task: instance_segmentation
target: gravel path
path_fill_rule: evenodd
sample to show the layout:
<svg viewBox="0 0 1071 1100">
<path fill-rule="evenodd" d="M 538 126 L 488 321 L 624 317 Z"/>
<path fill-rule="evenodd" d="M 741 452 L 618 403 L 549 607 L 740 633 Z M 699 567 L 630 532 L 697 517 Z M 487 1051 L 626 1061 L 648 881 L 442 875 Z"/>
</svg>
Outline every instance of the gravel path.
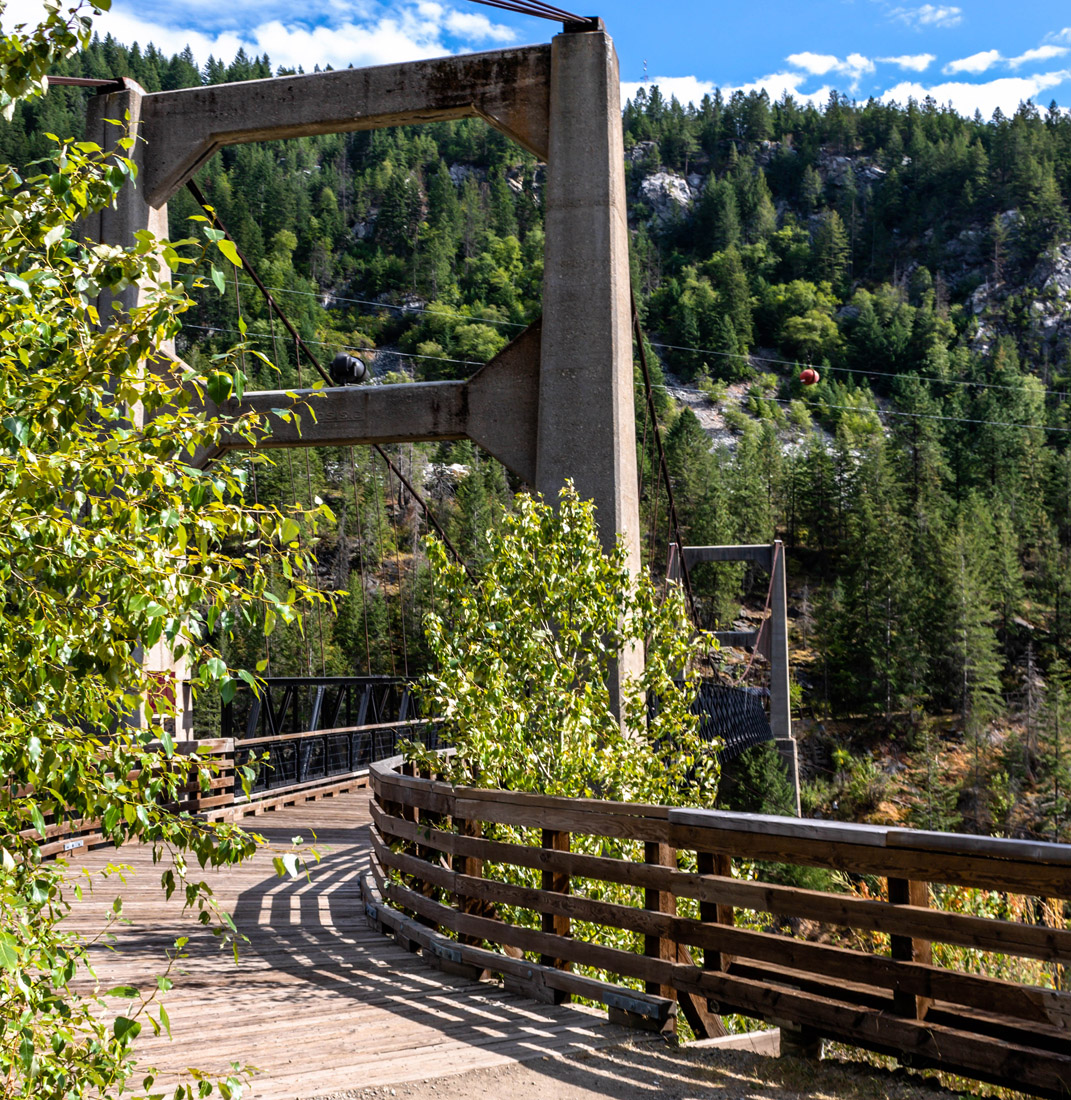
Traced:
<svg viewBox="0 0 1071 1100">
<path fill-rule="evenodd" d="M 726 1051 L 695 1044 L 677 1048 L 659 1040 L 641 1041 L 558 1058 L 546 1058 L 452 1076 L 342 1092 L 320 1100 L 513 1100 L 798 1100 L 956 1100 L 957 1095 L 920 1079 L 859 1064 L 767 1057 L 739 1051 Z"/>
</svg>

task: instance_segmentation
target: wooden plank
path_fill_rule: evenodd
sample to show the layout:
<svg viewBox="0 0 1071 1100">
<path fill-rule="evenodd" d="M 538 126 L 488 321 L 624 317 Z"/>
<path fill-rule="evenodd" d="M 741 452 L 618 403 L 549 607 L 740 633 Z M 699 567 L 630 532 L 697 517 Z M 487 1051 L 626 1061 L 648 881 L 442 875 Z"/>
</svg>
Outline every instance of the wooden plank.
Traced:
<svg viewBox="0 0 1071 1100">
<path fill-rule="evenodd" d="M 643 951 L 646 956 L 669 961 L 677 961 L 677 944 L 675 938 L 655 932 L 645 934 Z M 672 917 L 676 915 L 676 898 L 672 891 L 647 888 L 644 892 L 644 907 L 649 911 Z M 646 863 L 664 867 L 676 867 L 676 851 L 665 844 L 649 841 L 644 847 L 644 859 Z M 670 999 L 677 999 L 673 987 L 648 982 L 646 989 L 648 993 Z M 671 927 L 670 922 L 665 922 L 664 927 Z"/>
<path fill-rule="evenodd" d="M 815 1028 L 820 1033 L 884 1051 L 895 1051 L 927 1064 L 936 1064 L 977 1077 L 1018 1084 L 1047 1095 L 1062 1096 L 1071 1068 L 1071 1058 L 1020 1043 L 995 1044 L 989 1039 L 924 1022 L 896 1018 L 886 1010 L 874 1010 L 832 995 L 839 987 L 830 987 L 831 995 L 821 996 L 705 971 L 602 946 L 460 914 L 394 882 L 389 886 L 388 900 L 421 912 L 450 928 L 510 942 L 526 951 L 555 952 L 577 963 L 717 997 L 738 1010 L 767 1018 L 786 1019 Z"/>
<path fill-rule="evenodd" d="M 512 794 L 507 801 L 493 792 L 466 790 L 472 797 L 458 798 L 456 812 L 462 817 L 507 824 L 668 843 L 676 847 L 729 853 L 746 851 L 753 858 L 800 863 L 859 873 L 979 886 L 1041 896 L 1071 897 L 1071 878 L 1063 869 L 1071 864 L 1067 845 L 1036 845 L 1026 842 L 966 837 L 955 851 L 946 850 L 951 843 L 936 834 L 895 830 L 893 846 L 887 843 L 891 831 L 886 827 L 799 820 L 768 815 L 729 814 L 721 811 L 672 809 L 667 812 L 670 829 L 664 828 L 662 818 L 621 813 L 616 803 L 581 800 L 574 806 L 569 799 Z"/>
<path fill-rule="evenodd" d="M 1057 843 L 975 835 L 889 828 L 886 838 L 886 847 L 952 854 L 969 853 L 1014 862 L 1034 862 L 1048 865 L 1071 866 L 1071 845 Z"/>
<path fill-rule="evenodd" d="M 910 905 L 922 908 L 928 907 L 930 901 L 928 883 L 891 877 L 888 881 L 889 903 L 896 905 Z M 922 938 L 893 935 L 890 939 L 890 954 L 893 959 L 928 964 L 932 962 L 932 944 Z M 909 1015 L 920 1020 L 924 1018 L 932 1002 L 931 998 L 915 995 L 911 991 L 894 987 L 894 1004 L 896 1011 L 902 1015 Z"/>
<path fill-rule="evenodd" d="M 751 859 L 816 866 L 856 874 L 869 874 L 984 888 L 1037 896 L 1071 897 L 1071 876 L 1064 867 L 1030 862 L 1015 863 L 978 856 L 938 855 L 918 850 L 835 842 L 820 843 L 813 839 L 781 835 L 766 837 L 758 833 L 735 833 L 728 829 L 716 829 L 671 822 L 668 841 L 680 849 L 707 850 L 731 855 L 745 853 Z"/>
<path fill-rule="evenodd" d="M 90 856 L 90 870 L 117 859 L 136 868 L 123 889 L 132 926 L 119 930 L 115 952 L 101 949 L 93 955 L 102 981 L 151 988 L 163 954 L 178 935 L 190 935 L 189 957 L 182 962 L 166 1001 L 176 1036 L 173 1044 L 143 1034 L 142 1057 L 163 1066 L 162 1086 L 171 1086 L 187 1064 L 228 1072 L 232 1058 L 260 1066 L 265 1072 L 254 1077 L 250 1100 L 290 1100 L 293 1096 L 340 1092 L 359 1083 L 392 1082 L 536 1055 L 578 1051 L 627 1036 L 589 1009 L 536 1003 L 489 985 L 440 974 L 387 939 L 366 930 L 356 882 L 367 865 L 367 794 L 277 809 L 264 830 L 272 846 L 238 867 L 200 872 L 250 941 L 241 948 L 240 967 L 218 950 L 214 938 L 163 898 L 149 848 L 134 844 Z M 295 833 L 317 832 L 323 860 L 311 866 L 310 879 L 278 880 L 269 860 Z M 100 888 L 77 905 L 71 924 L 92 934 L 108 912 L 113 892 Z M 579 983 L 571 992 L 589 996 L 582 976 L 567 975 Z"/>
<path fill-rule="evenodd" d="M 609 813 L 582 811 L 555 806 L 532 806 L 522 803 L 498 803 L 492 800 L 463 799 L 457 798 L 455 812 L 462 817 L 503 824 L 552 829 L 579 834 L 652 841 L 670 842 L 672 825 L 666 820 Z"/>
<path fill-rule="evenodd" d="M 305 739 L 312 739 L 331 736 L 389 729 L 402 729 L 426 725 L 426 720 L 406 720 L 395 722 L 388 722 L 359 726 L 343 727 L 264 736 L 253 738 L 241 738 L 232 742 L 235 749 L 243 749 L 251 747 L 259 747 Z"/>
<path fill-rule="evenodd" d="M 974 1008 L 999 1010 L 1012 1019 L 1026 1020 L 1036 1027 L 1046 1026 L 1071 1031 L 1071 994 L 1031 987 L 973 974 L 967 974 L 908 960 L 900 960 L 751 930 L 701 923 L 648 909 L 644 910 L 575 896 L 564 897 L 551 892 L 484 879 L 477 884 L 444 869 L 389 850 L 374 835 L 375 855 L 383 864 L 415 876 L 425 875 L 428 881 L 449 892 L 464 891 L 494 903 L 566 915 L 605 926 L 619 928 L 644 935 L 650 957 L 676 959 L 668 946 L 653 956 L 653 943 L 697 945 L 728 959 L 750 959 L 790 968 L 804 975 L 819 974 L 847 981 L 859 981 L 928 1002 L 935 999 Z M 665 997 L 664 990 L 647 990 Z"/>
<path fill-rule="evenodd" d="M 472 947 L 460 941 L 454 941 L 411 921 L 407 934 L 436 954 L 494 972 L 512 976 L 527 982 L 539 981 L 551 988 L 619 1007 L 634 1014 L 647 1016 L 661 1023 L 671 1014 L 672 1002 L 663 998 L 651 997 L 604 982 L 507 956 L 487 949 Z M 388 906 L 384 906 L 372 876 L 362 888 L 366 899 L 372 898 L 373 919 L 392 927 L 400 926 L 410 919 Z"/>
<path fill-rule="evenodd" d="M 564 896 L 570 894 L 570 880 L 568 875 L 556 870 L 547 869 L 542 872 L 542 892 L 547 893 L 551 892 Z M 562 912 L 549 912 L 542 913 L 542 924 L 543 930 L 565 938 L 571 934 L 570 918 Z M 570 847 L 570 835 L 566 832 L 544 829 L 542 833 L 542 847 L 547 850 L 556 851 L 568 851 Z M 559 970 L 570 970 L 571 966 L 568 961 L 549 955 L 542 955 L 540 961 L 543 966 Z"/>
<path fill-rule="evenodd" d="M 443 851 L 539 869 L 550 867 L 572 875 L 648 888 L 672 890 L 678 897 L 687 897 L 727 907 L 735 907 L 776 914 L 789 914 L 834 925 L 915 937 L 948 944 L 1057 962 L 1071 958 L 1071 931 L 908 906 L 892 906 L 886 902 L 765 883 L 743 881 L 729 877 L 694 874 L 627 861 L 578 853 L 555 853 L 542 849 L 433 831 L 425 837 L 427 843 Z M 372 812 L 378 828 L 387 835 L 407 836 L 403 823 L 388 816 L 373 804 Z"/>
</svg>

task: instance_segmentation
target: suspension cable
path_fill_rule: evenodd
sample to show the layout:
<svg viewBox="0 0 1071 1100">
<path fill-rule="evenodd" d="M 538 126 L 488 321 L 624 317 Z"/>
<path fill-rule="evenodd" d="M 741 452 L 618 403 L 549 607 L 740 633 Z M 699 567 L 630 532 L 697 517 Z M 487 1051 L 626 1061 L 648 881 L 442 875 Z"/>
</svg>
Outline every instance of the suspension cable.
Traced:
<svg viewBox="0 0 1071 1100">
<path fill-rule="evenodd" d="M 379 555 L 379 561 L 382 565 L 384 555 L 383 524 L 382 520 L 383 509 L 378 476 L 373 455 L 369 453 L 369 465 L 376 504 L 377 524 L 377 536 Z M 397 678 L 397 669 L 388 606 L 386 617 L 387 642 L 393 676 Z"/>
<path fill-rule="evenodd" d="M 472 0 L 472 2 L 512 12 L 569 24 L 583 24 L 590 25 L 594 20 L 590 17 L 579 16 L 539 0 Z"/>
<path fill-rule="evenodd" d="M 361 599 L 367 671 L 370 677 L 372 674 L 368 619 L 367 598 L 365 588 L 365 568 L 363 538 L 355 454 L 354 448 L 352 445 L 349 449 L 350 466 L 353 486 L 355 517 L 358 545 L 358 553 L 361 587 Z"/>
<path fill-rule="evenodd" d="M 679 525 L 668 467 L 655 407 L 643 331 L 638 314 L 634 293 L 630 286 L 630 296 L 633 324 L 644 379 L 645 395 L 651 416 L 653 435 L 658 455 L 660 471 L 666 485 L 668 512 L 674 540 L 677 544 L 685 590 L 694 623 L 698 626 L 699 622 L 694 594 L 691 583 L 690 572 L 684 552 L 684 546 Z M 655 504 L 657 510 L 657 496 Z"/>
<path fill-rule="evenodd" d="M 196 183 L 192 179 L 187 182 L 187 188 L 215 225 L 234 246 L 245 268 L 260 290 L 271 308 L 278 316 L 294 340 L 296 348 L 302 351 L 328 385 L 334 388 L 337 384 L 324 369 L 315 355 L 290 321 L 223 224 L 217 212 L 212 208 Z M 424 508 L 437 533 L 457 562 L 461 564 L 470 580 L 472 575 L 462 557 L 432 512 Z M 373 449 L 377 452 L 400 479 L 419 504 L 424 505 L 423 497 L 399 471 L 379 444 L 372 444 Z"/>
<path fill-rule="evenodd" d="M 394 530 L 395 552 L 395 563 L 398 574 L 398 590 L 400 613 L 400 629 L 402 645 L 403 669 L 405 678 L 409 679 L 407 638 L 406 633 L 406 607 L 404 573 L 401 561 L 399 541 L 399 524 L 396 520 L 392 525 Z M 390 496 L 394 497 L 393 483 L 390 477 L 390 466 L 388 466 L 387 489 Z M 399 488 L 396 511 L 402 508 L 401 492 Z"/>
</svg>

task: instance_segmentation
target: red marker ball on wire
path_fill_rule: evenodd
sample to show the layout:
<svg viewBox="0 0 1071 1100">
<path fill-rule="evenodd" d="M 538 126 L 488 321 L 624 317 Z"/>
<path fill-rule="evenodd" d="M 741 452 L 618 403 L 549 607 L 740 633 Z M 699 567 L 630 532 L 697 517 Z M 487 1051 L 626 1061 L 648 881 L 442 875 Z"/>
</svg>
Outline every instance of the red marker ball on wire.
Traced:
<svg viewBox="0 0 1071 1100">
<path fill-rule="evenodd" d="M 819 372 L 812 368 L 807 368 L 802 371 L 799 377 L 800 381 L 806 386 L 814 385 L 819 382 L 820 378 Z"/>
</svg>

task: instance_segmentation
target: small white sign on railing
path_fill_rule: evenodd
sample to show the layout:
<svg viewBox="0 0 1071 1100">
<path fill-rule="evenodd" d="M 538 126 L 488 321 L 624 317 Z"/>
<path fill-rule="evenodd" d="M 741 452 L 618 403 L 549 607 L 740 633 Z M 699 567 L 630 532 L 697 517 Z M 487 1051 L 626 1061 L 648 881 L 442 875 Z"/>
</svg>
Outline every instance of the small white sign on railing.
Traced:
<svg viewBox="0 0 1071 1100">
<path fill-rule="evenodd" d="M 84 839 L 74 839 L 76 840 L 71 840 L 64 843 L 63 850 L 65 853 L 84 846 Z"/>
</svg>

